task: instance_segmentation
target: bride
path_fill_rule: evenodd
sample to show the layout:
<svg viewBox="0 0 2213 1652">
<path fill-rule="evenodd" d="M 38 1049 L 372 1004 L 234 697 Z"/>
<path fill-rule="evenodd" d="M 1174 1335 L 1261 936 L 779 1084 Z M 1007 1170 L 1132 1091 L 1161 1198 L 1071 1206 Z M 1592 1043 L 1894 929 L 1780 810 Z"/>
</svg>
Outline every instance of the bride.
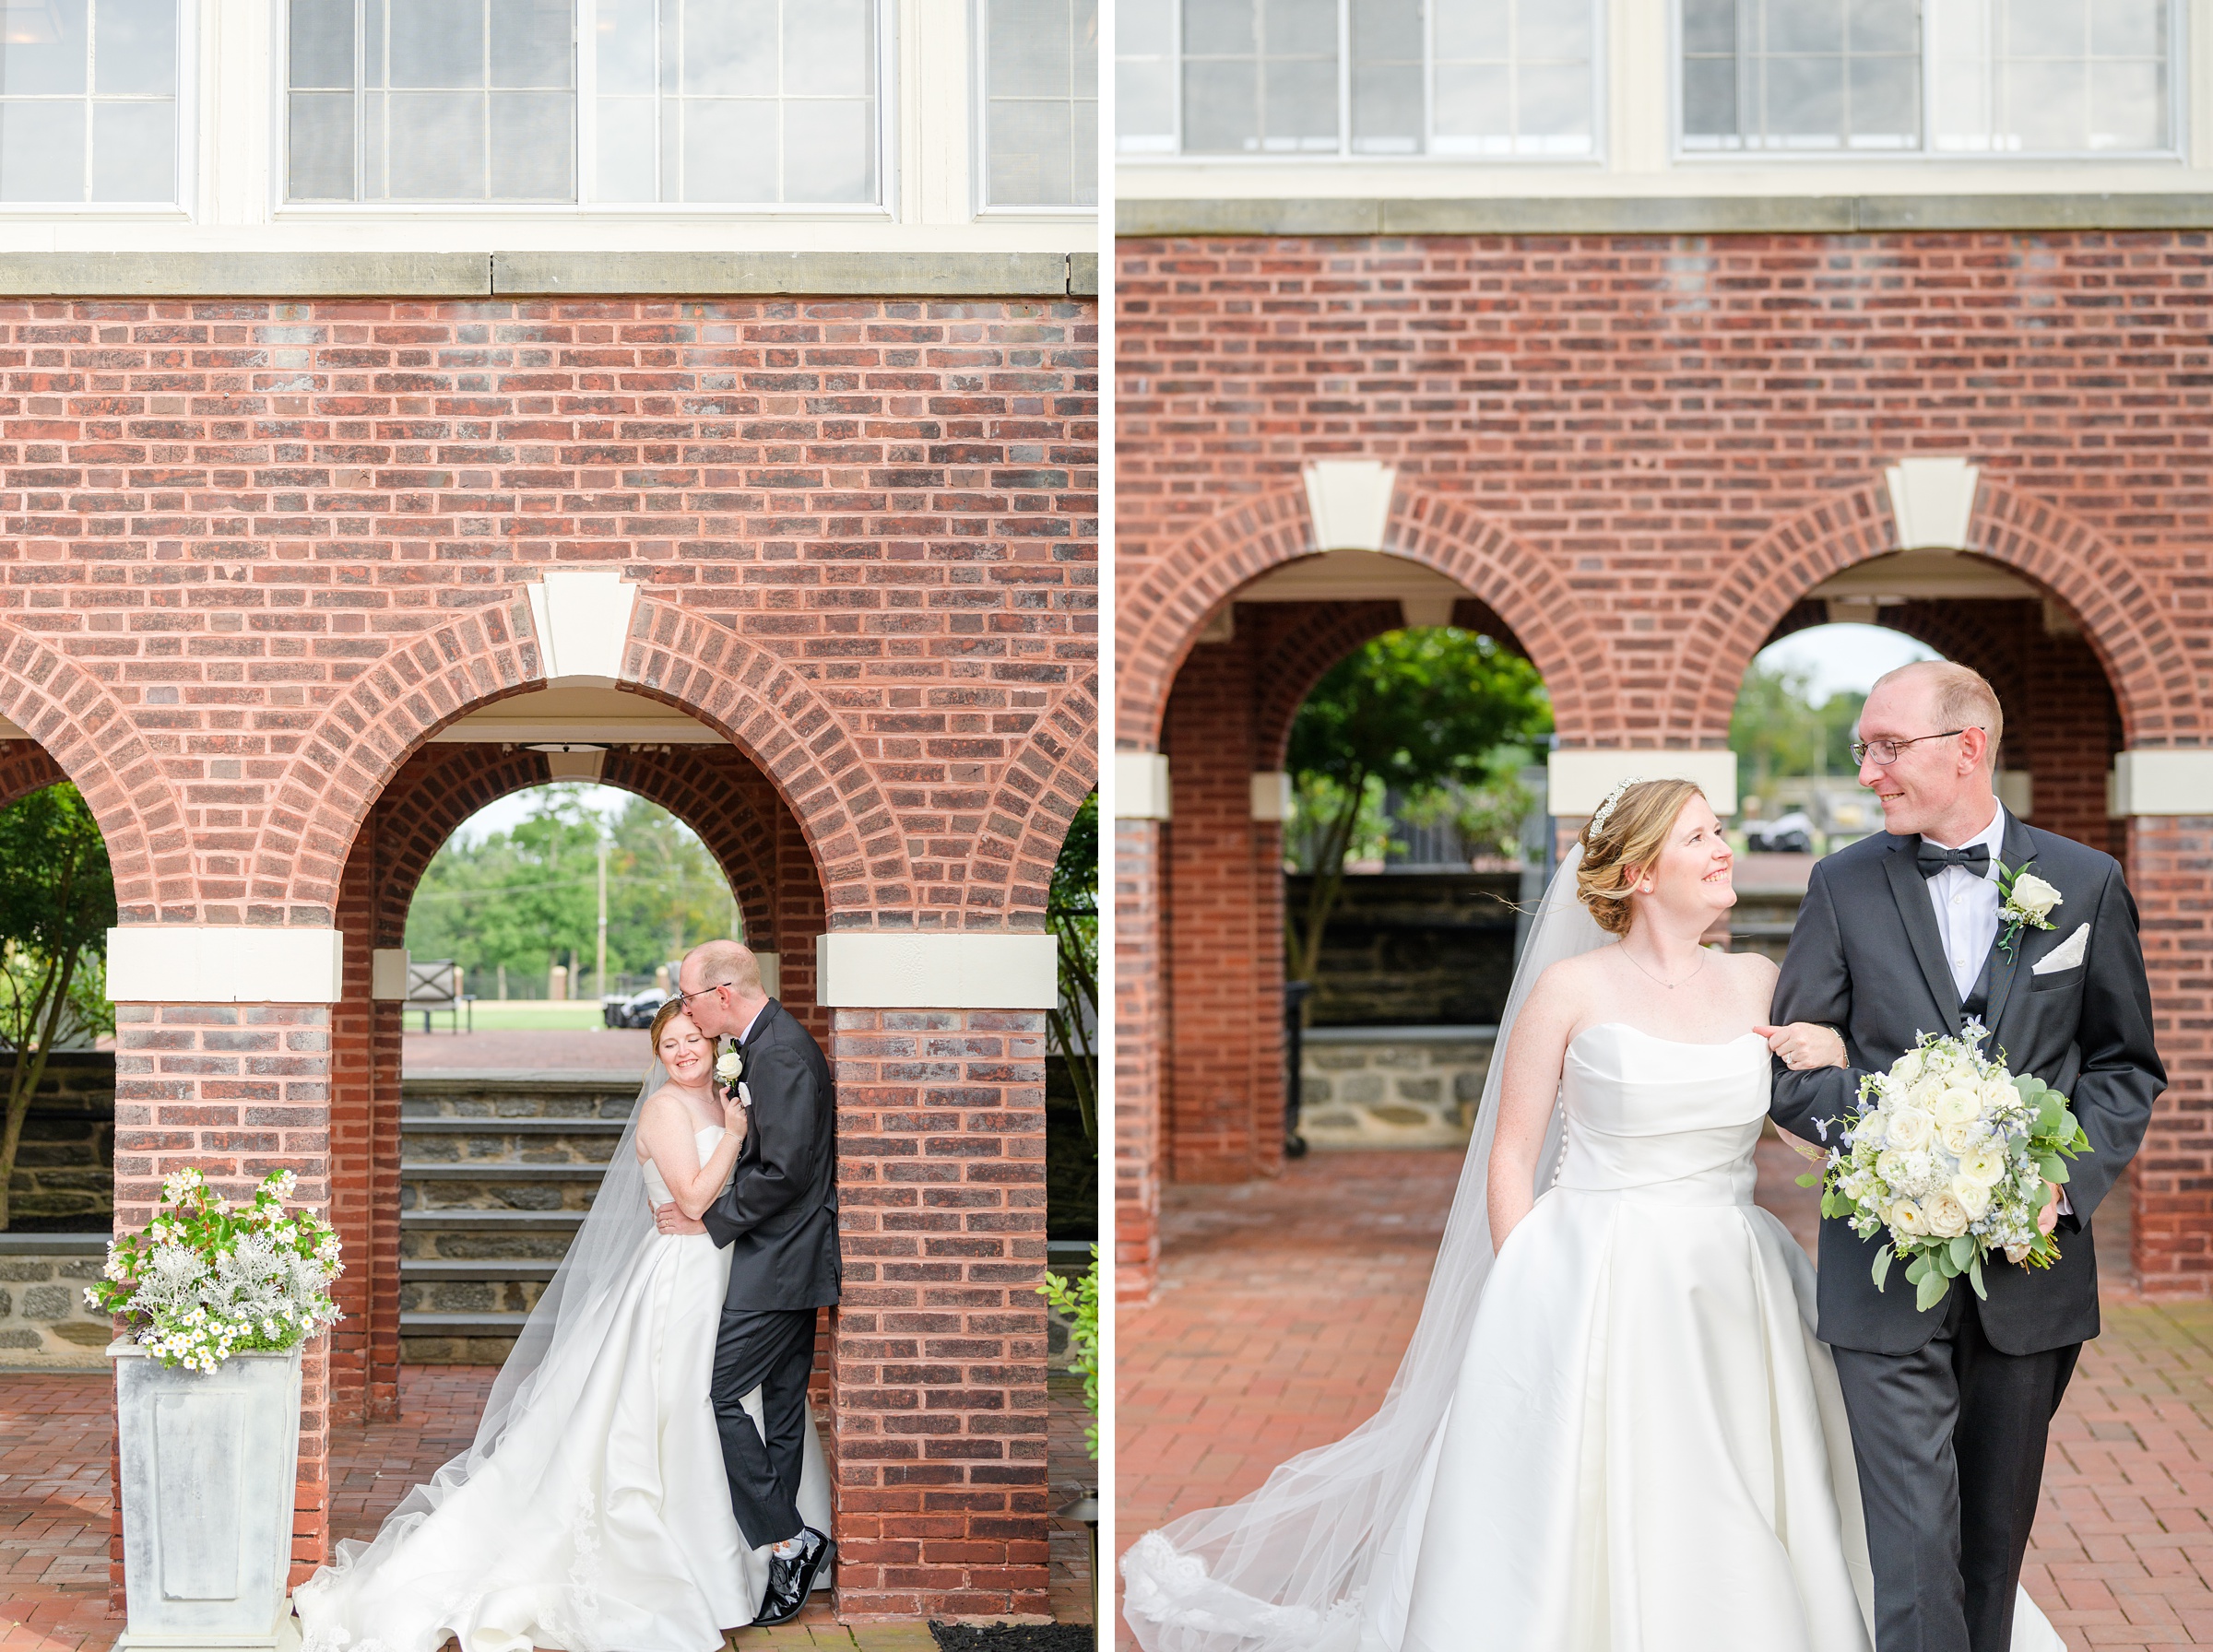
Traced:
<svg viewBox="0 0 2213 1652">
<path fill-rule="evenodd" d="M 1764 956 L 1702 950 L 1698 938 L 1734 900 L 1728 844 L 1702 792 L 1686 781 L 1632 784 L 1589 824 L 1544 896 L 1511 991 L 1467 1162 L 1417 1330 L 1379 1411 L 1343 1440 L 1292 1459 L 1240 1504 L 1189 1515 L 1140 1539 L 1124 1560 L 1127 1619 L 1148 1652 L 1868 1652 L 1872 1584 L 1847 1418 L 1831 1355 L 1815 1337 L 1815 1270 L 1779 1220 L 1754 1204 L 1754 1151 L 1768 1111 L 1770 1044 L 1797 1065 L 1836 1044 L 1827 1029 L 1766 1025 L 1777 969 Z M 2063 1644 L 2023 1592 L 2015 1610 L 2014 1652 Z"/>
<path fill-rule="evenodd" d="M 661 1235 L 651 1208 L 672 1201 L 694 1220 L 728 1182 L 748 1127 L 743 1106 L 714 1098 L 716 1044 L 671 1000 L 652 1023 L 655 1063 L 586 1219 L 493 1386 L 474 1445 L 401 1501 L 371 1543 L 341 1542 L 339 1557 L 294 1591 L 306 1652 L 433 1652 L 452 1634 L 465 1652 L 527 1652 L 534 1646 L 585 1652 L 707 1652 L 755 1617 L 769 1574 L 769 1548 L 751 1545 L 734 1519 L 709 1385 L 730 1256 L 704 1235 Z M 829 1529 L 827 1477 L 818 1439 L 810 1426 L 798 1504 L 808 1525 Z M 758 1390 L 743 1402 L 760 1427 Z"/>
</svg>

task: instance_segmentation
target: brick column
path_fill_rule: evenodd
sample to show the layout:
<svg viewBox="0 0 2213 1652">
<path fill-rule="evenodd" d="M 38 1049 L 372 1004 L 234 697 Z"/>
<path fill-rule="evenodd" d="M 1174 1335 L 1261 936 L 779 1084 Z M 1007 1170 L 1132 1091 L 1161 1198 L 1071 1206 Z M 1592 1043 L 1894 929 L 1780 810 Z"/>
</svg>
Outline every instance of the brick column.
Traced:
<svg viewBox="0 0 2213 1652">
<path fill-rule="evenodd" d="M 838 1613 L 843 1618 L 937 1615 L 983 1618 L 1048 1612 L 1046 1316 L 1037 1289 L 1045 1274 L 1044 1014 L 1037 1010 L 835 1009 L 830 1049 L 838 1085 L 839 1180 L 845 1279 L 832 1344 Z"/>
<path fill-rule="evenodd" d="M 1169 1172 L 1178 1182 L 1237 1182 L 1281 1166 L 1281 856 L 1262 856 L 1251 817 L 1251 775 L 1255 769 L 1252 627 L 1230 641 L 1196 647 L 1178 678 L 1166 709 L 1163 742 L 1173 777 L 1174 814 L 1166 829 L 1163 898 L 1166 981 L 1163 1021 L 1168 1029 L 1165 1118 Z"/>
<path fill-rule="evenodd" d="M 2145 958 L 2154 1003 L 2155 1037 L 2170 1080 L 2133 1166 L 2132 1256 L 2143 1291 L 2157 1296 L 2203 1296 L 2213 1284 L 2213 1058 L 2207 1030 L 2208 1006 L 2213 1004 L 2213 934 L 2207 916 L 2206 868 L 2213 860 L 2213 817 L 2158 816 L 2127 820 L 2129 884 L 2138 905 Z"/>
<path fill-rule="evenodd" d="M 1142 1304 L 1153 1295 L 1158 1270 L 1164 1060 L 1160 859 L 1164 827 L 1156 819 L 1116 820 L 1114 844 L 1114 1010 L 1116 1032 L 1112 1119 L 1115 1159 L 1114 1239 L 1118 1301 Z"/>
<path fill-rule="evenodd" d="M 297 1203 L 329 1213 L 334 1201 L 328 1174 L 332 1011 L 324 1004 L 117 1002 L 115 1223 L 117 1233 L 140 1229 L 153 1217 L 163 1176 L 185 1166 L 196 1166 L 225 1197 L 242 1198 L 266 1173 L 290 1167 L 299 1177 Z M 325 1337 L 308 1343 L 303 1362 L 302 1410 L 292 1556 L 292 1582 L 300 1582 L 328 1556 L 327 1454 L 333 1345 Z M 110 1528 L 112 1608 L 124 1610 L 120 1509 Z"/>
</svg>

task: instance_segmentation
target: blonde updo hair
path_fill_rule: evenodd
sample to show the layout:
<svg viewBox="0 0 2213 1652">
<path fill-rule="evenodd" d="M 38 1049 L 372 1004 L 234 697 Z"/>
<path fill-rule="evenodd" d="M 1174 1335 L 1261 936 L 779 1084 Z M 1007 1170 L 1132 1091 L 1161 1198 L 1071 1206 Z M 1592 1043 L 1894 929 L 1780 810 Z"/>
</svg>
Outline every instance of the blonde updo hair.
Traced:
<svg viewBox="0 0 2213 1652">
<path fill-rule="evenodd" d="M 1620 793 L 1602 822 L 1595 814 L 1580 833 L 1583 857 L 1578 867 L 1577 893 L 1602 928 L 1615 936 L 1626 936 L 1631 926 L 1632 912 L 1628 898 L 1638 876 L 1658 857 L 1685 804 L 1704 793 L 1695 782 L 1680 779 L 1637 781 Z"/>
</svg>

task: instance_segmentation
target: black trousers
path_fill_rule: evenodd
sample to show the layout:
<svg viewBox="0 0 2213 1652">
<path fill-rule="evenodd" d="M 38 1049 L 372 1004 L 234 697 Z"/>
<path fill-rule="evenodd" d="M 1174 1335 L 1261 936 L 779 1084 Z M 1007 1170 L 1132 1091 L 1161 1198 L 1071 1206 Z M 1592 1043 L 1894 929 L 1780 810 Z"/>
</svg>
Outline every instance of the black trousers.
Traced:
<svg viewBox="0 0 2213 1652">
<path fill-rule="evenodd" d="M 808 1383 L 813 1362 L 817 1310 L 749 1311 L 725 1307 L 720 1321 L 711 1387 L 734 1516 L 747 1543 L 756 1547 L 799 1536 L 804 1528 L 795 1502 L 802 1469 Z M 765 1436 L 740 1402 L 756 1386 L 761 1387 Z"/>
<path fill-rule="evenodd" d="M 1948 1292 L 1942 1328 L 1923 1349 L 1901 1356 L 1833 1350 L 1855 1448 L 1873 1569 L 1877 1652 L 2008 1652 L 2018 1576 L 2036 1511 L 2049 1425 L 2075 1368 L 2080 1344 L 2024 1355 L 2009 1355 L 1992 1347 L 1983 1333 L 1976 1297 L 1963 1278 Z"/>
</svg>

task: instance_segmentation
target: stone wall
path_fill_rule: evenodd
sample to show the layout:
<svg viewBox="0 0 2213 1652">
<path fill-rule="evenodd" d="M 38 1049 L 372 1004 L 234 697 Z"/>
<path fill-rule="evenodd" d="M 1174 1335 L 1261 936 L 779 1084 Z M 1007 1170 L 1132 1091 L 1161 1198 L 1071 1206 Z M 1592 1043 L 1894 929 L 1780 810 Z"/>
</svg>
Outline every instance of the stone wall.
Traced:
<svg viewBox="0 0 2213 1652">
<path fill-rule="evenodd" d="M 0 1370 L 102 1369 L 108 1364 L 103 1351 L 113 1339 L 112 1320 L 89 1307 L 82 1293 L 86 1285 L 102 1276 L 107 1241 L 106 1235 L 38 1235 L 0 1233 Z"/>
<path fill-rule="evenodd" d="M 1313 1149 L 1463 1147 L 1468 1140 L 1493 1051 L 1496 1028 L 1487 1024 L 1448 1027 L 1316 1028 L 1307 1031 L 1302 1046 L 1301 1135 Z"/>
<path fill-rule="evenodd" d="M 1316 995 L 1309 1001 L 1309 1024 L 1314 1027 L 1462 1026 L 1494 1023 L 1502 1013 L 1513 970 L 1520 874 L 1384 873 L 1345 877 L 1325 932 Z M 1306 875 L 1284 878 L 1284 909 L 1295 916 L 1304 912 L 1313 879 Z"/>
<path fill-rule="evenodd" d="M 10 1185 L 10 1231 L 17 1233 L 41 1232 L 109 1232 L 112 1215 L 115 1060 L 112 1051 L 57 1051 L 50 1056 L 28 1115 Z"/>
</svg>

